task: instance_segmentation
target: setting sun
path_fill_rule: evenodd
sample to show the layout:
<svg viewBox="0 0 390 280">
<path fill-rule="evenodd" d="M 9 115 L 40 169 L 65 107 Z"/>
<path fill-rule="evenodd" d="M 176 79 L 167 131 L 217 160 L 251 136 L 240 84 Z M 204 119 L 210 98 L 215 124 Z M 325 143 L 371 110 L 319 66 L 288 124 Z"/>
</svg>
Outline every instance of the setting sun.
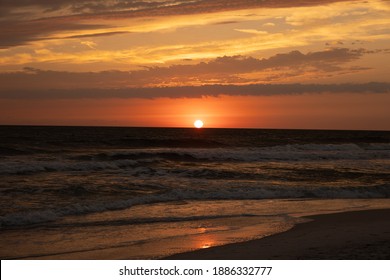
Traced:
<svg viewBox="0 0 390 280">
<path fill-rule="evenodd" d="M 197 128 L 202 128 L 204 124 L 202 120 L 197 120 L 194 122 L 194 126 Z"/>
</svg>

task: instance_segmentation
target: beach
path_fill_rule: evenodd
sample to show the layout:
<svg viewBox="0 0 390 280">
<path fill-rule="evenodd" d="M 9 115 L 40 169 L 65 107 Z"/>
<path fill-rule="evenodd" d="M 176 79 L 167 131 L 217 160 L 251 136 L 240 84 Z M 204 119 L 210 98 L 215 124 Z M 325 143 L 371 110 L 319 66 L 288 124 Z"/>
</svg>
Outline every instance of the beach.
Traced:
<svg viewBox="0 0 390 280">
<path fill-rule="evenodd" d="M 173 255 L 166 259 L 189 260 L 203 260 L 208 259 L 212 260 L 235 259 L 239 260 L 252 259 L 312 259 L 390 259 L 390 209 L 382 209 L 380 210 L 358 211 L 321 215 L 309 216 L 310 221 L 299 224 L 285 232 L 259 239 L 204 249 Z"/>
</svg>

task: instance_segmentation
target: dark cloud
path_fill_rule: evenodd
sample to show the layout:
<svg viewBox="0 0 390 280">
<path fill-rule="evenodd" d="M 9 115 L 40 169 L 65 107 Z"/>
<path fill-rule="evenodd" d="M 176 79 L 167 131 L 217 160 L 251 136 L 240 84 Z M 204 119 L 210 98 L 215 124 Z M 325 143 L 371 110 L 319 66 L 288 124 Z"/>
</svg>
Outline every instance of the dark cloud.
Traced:
<svg viewBox="0 0 390 280">
<path fill-rule="evenodd" d="M 207 96 L 219 96 L 223 95 L 234 96 L 263 96 L 286 95 L 314 94 L 325 93 L 354 93 L 359 94 L 364 93 L 379 94 L 390 93 L 390 83 L 374 83 L 354 84 L 262 84 L 240 85 L 213 85 L 195 86 L 173 87 L 149 88 L 133 88 L 111 89 L 100 89 L 96 88 L 82 89 L 26 90 L 16 90 L 8 91 L 0 90 L 0 98 L 7 99 L 80 99 L 85 98 L 90 99 L 113 98 L 140 98 L 144 99 L 167 98 L 197 98 Z"/>
<path fill-rule="evenodd" d="M 6 48 L 26 44 L 33 41 L 48 39 L 53 39 L 56 33 L 62 31 L 86 31 L 114 27 L 109 25 L 88 24 L 87 20 L 93 20 L 104 17 L 105 14 L 112 18 L 116 18 L 115 13 L 122 11 L 128 11 L 130 17 L 135 17 L 145 15 L 150 16 L 150 9 L 158 9 L 167 5 L 174 5 L 182 1 L 173 1 L 91 1 L 61 0 L 57 1 L 45 0 L 39 0 L 35 1 L 23 0 L 17 1 L 3 0 L 0 4 L 0 14 L 2 17 L 0 28 L 0 48 Z M 104 36 L 120 34 L 126 32 L 111 32 L 99 33 L 93 32 L 90 34 L 66 37 L 67 38 L 77 38 L 97 36 Z M 24 8 L 29 6 L 34 12 L 26 13 L 14 12 L 19 8 Z M 49 12 L 61 10 L 68 16 L 50 16 Z M 24 20 L 23 15 L 27 18 L 36 18 L 33 20 Z"/>
<path fill-rule="evenodd" d="M 218 79 L 223 79 L 225 83 L 233 82 L 237 82 L 238 75 L 246 73 L 259 72 L 263 72 L 267 70 L 272 70 L 289 74 L 294 73 L 295 76 L 304 75 L 308 68 L 312 72 L 334 72 L 343 70 L 342 65 L 348 62 L 358 59 L 369 51 L 362 49 L 351 50 L 346 48 L 336 48 L 328 50 L 304 54 L 298 51 L 294 51 L 283 54 L 278 54 L 269 58 L 259 59 L 251 57 L 239 56 L 228 56 L 220 57 L 209 62 L 204 62 L 194 65 L 175 65 L 168 67 L 155 67 L 144 70 L 132 72 L 131 75 L 132 81 L 138 81 L 144 84 L 162 83 L 164 81 L 168 82 L 177 79 L 190 82 L 196 80 L 200 80 L 204 83 Z M 255 77 L 251 80 L 244 80 L 241 82 L 259 82 Z"/>
<path fill-rule="evenodd" d="M 90 24 L 84 24 L 61 19 L 56 20 L 54 19 L 41 19 L 43 20 L 23 21 L 16 21 L 2 22 L 2 25 L 0 27 L 0 48 L 6 48 L 19 45 L 28 43 L 34 41 L 48 39 L 55 33 L 59 31 L 86 30 L 91 30 L 103 28 L 110 28 L 106 25 Z"/>
<path fill-rule="evenodd" d="M 72 72 L 48 71 L 27 67 L 23 71 L 19 72 L 0 73 L 0 82 L 3 90 L 24 89 L 36 89 L 40 90 L 51 89 L 68 89 L 81 88 L 81 89 L 93 87 L 102 88 L 117 88 L 127 86 L 130 84 L 130 72 L 120 71 L 85 72 Z"/>
<path fill-rule="evenodd" d="M 118 0 L 114 1 L 98 0 L 58 0 L 54 1 L 50 0 L 2 0 L 1 5 L 4 10 L 10 10 L 15 8 L 32 7 L 40 7 L 50 11 L 59 10 L 65 8 L 70 8 L 74 13 L 99 12 L 107 12 L 121 10 L 129 10 L 135 11 L 147 9 L 166 8 L 168 12 L 180 12 L 180 14 L 185 14 L 203 12 L 201 13 L 213 12 L 223 10 L 230 10 L 250 8 L 263 7 L 277 8 L 281 7 L 312 6 L 336 2 L 351 1 L 349 0 L 297 0 L 293 1 L 289 0 L 232 0 L 228 1 L 224 0 L 197 0 L 193 1 L 179 0 L 146 1 L 138 0 Z M 186 12 L 185 8 L 190 8 Z"/>
<path fill-rule="evenodd" d="M 66 8 L 70 8 L 74 12 L 79 13 L 83 12 L 92 11 L 96 12 L 101 11 L 106 11 L 122 9 L 131 9 L 140 8 L 157 7 L 163 4 L 173 4 L 179 1 L 166 0 L 168 1 L 156 1 L 120 0 L 115 1 L 97 0 L 55 0 L 57 1 L 49 0 L 2 0 L 1 4 L 4 10 L 5 9 L 28 7 L 40 7 L 49 11 L 53 11 L 62 9 Z"/>
<path fill-rule="evenodd" d="M 144 3 L 148 3 L 148 5 L 143 8 L 140 4 L 138 8 L 134 6 L 134 1 L 124 1 L 129 3 L 127 9 L 124 4 L 120 9 L 119 6 L 114 4 L 107 6 L 103 9 L 97 10 L 92 10 L 87 13 L 80 13 L 74 16 L 78 19 L 81 15 L 84 19 L 97 17 L 114 19 L 119 18 L 127 18 L 157 16 L 189 15 L 196 14 L 203 14 L 224 11 L 229 11 L 256 8 L 284 8 L 291 7 L 314 6 L 333 3 L 336 2 L 345 2 L 351 0 L 298 0 L 294 1 L 288 0 L 233 0 L 229 1 L 223 0 L 206 0 L 184 1 L 158 1 L 152 2 L 138 1 Z"/>
<path fill-rule="evenodd" d="M 131 32 L 123 31 L 117 31 L 115 32 L 111 32 L 95 33 L 79 35 L 69 36 L 64 38 L 84 38 L 93 37 L 110 36 L 114 35 L 127 34 Z"/>
<path fill-rule="evenodd" d="M 0 83 L 3 89 L 11 90 L 16 89 L 47 89 L 90 88 L 92 84 L 99 88 L 109 88 L 138 87 L 185 84 L 189 85 L 223 83 L 233 84 L 248 83 L 277 82 L 284 78 L 304 75 L 306 72 L 315 73 L 339 74 L 340 71 L 347 72 L 363 71 L 368 69 L 356 66 L 344 68 L 341 66 L 348 62 L 356 60 L 368 53 L 379 52 L 363 49 L 337 48 L 304 54 L 298 51 L 275 55 L 268 58 L 259 59 L 251 57 L 237 56 L 228 56 L 220 57 L 210 61 L 189 65 L 173 65 L 169 67 L 151 67 L 144 70 L 132 71 L 75 72 L 49 71 L 25 67 L 25 71 L 0 73 Z M 242 78 L 242 74 L 259 73 L 263 75 L 255 75 L 251 78 Z"/>
<path fill-rule="evenodd" d="M 285 0 L 234 0 L 230 1 L 222 0 L 204 0 L 186 1 L 182 0 L 148 1 L 116 1 L 60 0 L 56 1 L 46 0 L 2 0 L 0 4 L 1 25 L 0 26 L 0 48 L 5 48 L 25 44 L 34 40 L 49 39 L 51 35 L 58 31 L 81 30 L 88 30 L 93 29 L 93 25 L 86 24 L 85 21 L 103 19 L 116 19 L 158 16 L 201 14 L 214 12 L 266 7 L 271 8 L 291 7 L 300 6 L 312 6 L 329 3 L 346 1 L 348 0 L 299 0 L 295 1 Z M 24 7 L 41 8 L 34 13 L 23 15 L 18 8 L 26 8 Z M 67 15 L 59 16 L 55 17 L 49 14 L 54 11 L 61 11 Z M 32 17 L 39 20 L 22 20 Z M 17 17 L 14 16 L 19 13 Z"/>
<path fill-rule="evenodd" d="M 390 83 L 342 84 L 276 84 L 279 80 L 304 74 L 306 69 L 320 73 L 330 73 L 335 72 L 336 74 L 368 70 L 364 67 L 354 66 L 347 68 L 342 68 L 342 64 L 356 60 L 366 54 L 381 52 L 382 50 L 336 48 L 326 50 L 304 54 L 298 51 L 275 55 L 268 58 L 260 59 L 242 56 L 220 57 L 210 61 L 191 65 L 173 65 L 169 67 L 154 67 L 136 71 L 71 72 L 49 71 L 32 68 L 25 68 L 24 71 L 0 73 L 0 98 L 113 98 L 153 98 L 166 97 L 173 98 L 230 95 L 250 95 L 254 96 L 334 92 L 335 93 L 343 92 L 362 93 L 390 93 Z M 255 78 L 251 80 L 240 78 L 240 74 L 257 73 L 273 73 L 266 79 L 261 80 Z M 186 84 L 189 86 L 161 86 L 165 83 L 173 85 L 178 84 Z M 200 86 L 192 86 L 200 83 Z"/>
<path fill-rule="evenodd" d="M 214 23 L 214 25 L 219 25 L 234 24 L 239 22 L 237 21 L 222 21 L 220 22 Z"/>
</svg>

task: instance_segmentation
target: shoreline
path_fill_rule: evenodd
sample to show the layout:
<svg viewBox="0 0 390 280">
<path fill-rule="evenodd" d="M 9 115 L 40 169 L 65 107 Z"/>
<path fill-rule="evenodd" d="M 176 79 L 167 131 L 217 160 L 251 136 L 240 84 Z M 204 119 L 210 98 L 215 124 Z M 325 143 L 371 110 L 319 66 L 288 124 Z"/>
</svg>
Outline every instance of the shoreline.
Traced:
<svg viewBox="0 0 390 280">
<path fill-rule="evenodd" d="M 386 200 L 381 208 L 374 208 L 347 212 L 311 214 L 297 216 L 299 222 L 286 231 L 275 232 L 271 235 L 262 234 L 259 227 L 264 221 L 253 220 L 249 226 L 250 236 L 257 238 L 240 241 L 232 239 L 232 232 L 228 232 L 231 243 L 218 242 L 220 237 L 218 232 L 203 233 L 156 239 L 154 242 L 140 242 L 132 244 L 120 244 L 104 243 L 109 246 L 88 248 L 93 240 L 83 239 L 74 239 L 78 247 L 69 248 L 62 245 L 53 250 L 51 244 L 47 246 L 37 245 L 33 240 L 49 240 L 61 238 L 65 231 L 61 231 L 45 234 L 41 227 L 29 233 L 30 243 L 20 243 L 18 238 L 20 245 L 9 248 L 6 244 L 13 244 L 20 231 L 8 231 L 2 232 L 2 252 L 5 259 L 50 259 L 54 260 L 71 259 L 107 260 L 124 259 L 132 260 L 141 259 L 145 260 L 152 259 L 197 260 L 213 259 L 217 260 L 274 259 L 390 259 L 390 210 L 388 206 L 390 201 Z M 248 218 L 243 217 L 233 220 L 229 219 L 230 226 L 237 227 Z M 121 230 L 128 235 L 128 229 L 115 228 L 115 233 L 120 234 L 117 230 Z M 221 222 L 226 225 L 227 220 Z"/>
<path fill-rule="evenodd" d="M 380 209 L 376 210 L 365 210 L 319 215 L 301 217 L 313 220 L 308 222 L 297 224 L 290 230 L 259 239 L 229 244 L 176 254 L 166 257 L 163 259 L 180 260 L 240 260 L 273 259 L 277 260 L 300 259 L 320 260 L 331 259 L 390 259 L 390 209 Z"/>
</svg>

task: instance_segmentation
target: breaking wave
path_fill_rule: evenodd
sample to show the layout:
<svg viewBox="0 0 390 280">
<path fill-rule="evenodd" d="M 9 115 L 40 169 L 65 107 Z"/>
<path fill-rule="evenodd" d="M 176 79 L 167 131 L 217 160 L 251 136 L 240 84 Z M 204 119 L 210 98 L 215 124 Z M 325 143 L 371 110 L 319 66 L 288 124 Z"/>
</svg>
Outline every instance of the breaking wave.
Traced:
<svg viewBox="0 0 390 280">
<path fill-rule="evenodd" d="M 0 174 L 25 174 L 41 172 L 70 171 L 85 171 L 125 169 L 136 166 L 143 166 L 155 162 L 167 161 L 176 162 L 206 162 L 210 161 L 223 162 L 238 161 L 236 162 L 277 161 L 292 161 L 353 160 L 390 159 L 390 144 L 368 144 L 364 146 L 353 144 L 306 144 L 302 145 L 289 145 L 259 148 L 234 148 L 228 149 L 224 148 L 202 149 L 185 148 L 167 149 L 137 149 L 114 151 L 110 151 L 94 154 L 83 154 L 70 156 L 66 159 L 42 160 L 27 159 L 19 160 L 11 159 L 5 160 L 0 163 Z"/>
</svg>

